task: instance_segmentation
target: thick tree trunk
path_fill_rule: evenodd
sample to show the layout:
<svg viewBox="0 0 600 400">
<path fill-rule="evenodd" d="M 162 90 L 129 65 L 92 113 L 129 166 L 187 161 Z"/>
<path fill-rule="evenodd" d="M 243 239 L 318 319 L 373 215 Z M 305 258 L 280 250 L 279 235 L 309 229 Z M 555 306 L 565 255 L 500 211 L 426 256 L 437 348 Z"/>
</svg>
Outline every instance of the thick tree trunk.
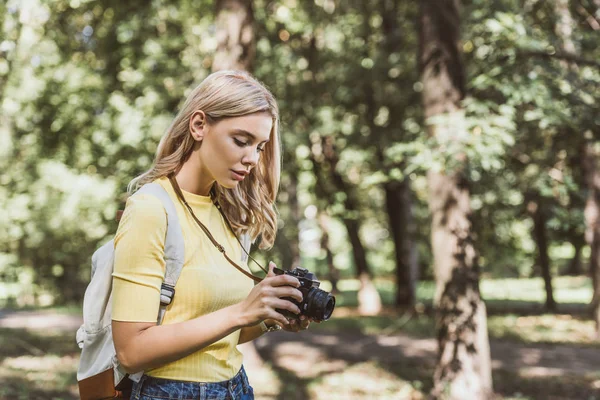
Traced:
<svg viewBox="0 0 600 400">
<path fill-rule="evenodd" d="M 252 5 L 252 0 L 216 0 L 217 50 L 213 60 L 212 71 L 227 69 L 246 70 L 251 72 L 255 55 L 256 47 L 254 25 L 254 17 Z"/>
<path fill-rule="evenodd" d="M 492 398 L 491 362 L 487 329 L 486 309 L 479 292 L 479 269 L 476 250 L 473 243 L 471 222 L 470 193 L 465 175 L 460 168 L 464 155 L 456 154 L 456 169 L 428 173 L 429 203 L 432 219 L 432 244 L 436 282 L 436 292 L 434 300 L 439 349 L 439 355 L 434 375 L 433 397 L 446 400 L 479 400 Z M 460 102 L 464 95 L 464 73 L 459 48 L 459 1 L 445 0 L 421 0 L 420 5 L 421 18 L 419 28 L 420 50 L 419 56 L 423 86 L 423 101 L 425 118 L 443 115 L 453 116 L 433 126 L 428 120 L 428 131 L 431 136 L 450 135 L 453 130 L 460 129 L 461 123 L 454 125 L 450 122 L 462 119 Z"/>
<path fill-rule="evenodd" d="M 418 269 L 416 249 L 412 240 L 415 230 L 412 213 L 412 206 L 409 181 L 406 179 L 400 182 L 389 182 L 384 186 L 386 197 L 386 206 L 395 247 L 396 269 L 396 289 L 395 304 L 399 307 L 413 307 L 415 303 L 416 282 Z"/>
<path fill-rule="evenodd" d="M 600 340 L 600 172 L 598 169 L 598 150 L 591 138 L 589 142 L 584 143 L 581 156 L 583 170 L 588 192 L 584 214 L 586 223 L 586 240 L 590 247 L 590 274 L 592 279 L 593 295 L 591 303 L 591 309 L 594 320 L 596 324 L 596 337 Z"/>
<path fill-rule="evenodd" d="M 557 312 L 556 304 L 553 295 L 552 277 L 550 267 L 550 261 L 548 251 L 548 243 L 546 225 L 547 218 L 542 199 L 538 194 L 527 205 L 528 210 L 534 223 L 533 236 L 538 252 L 538 263 L 544 282 L 546 294 L 545 309 L 553 312 Z"/>
<path fill-rule="evenodd" d="M 360 286 L 358 294 L 359 312 L 362 315 L 377 315 L 381 310 L 381 298 L 372 281 L 372 276 L 366 258 L 366 252 L 359 235 L 360 225 L 358 218 L 359 208 L 358 202 L 351 187 L 345 181 L 340 173 L 336 170 L 339 159 L 334 143 L 334 138 L 330 136 L 322 137 L 321 143 L 322 153 L 328 164 L 330 178 L 337 191 L 345 193 L 346 196 L 344 201 L 345 211 L 344 216 L 342 220 L 346 228 L 351 245 L 358 278 L 360 282 Z"/>
</svg>

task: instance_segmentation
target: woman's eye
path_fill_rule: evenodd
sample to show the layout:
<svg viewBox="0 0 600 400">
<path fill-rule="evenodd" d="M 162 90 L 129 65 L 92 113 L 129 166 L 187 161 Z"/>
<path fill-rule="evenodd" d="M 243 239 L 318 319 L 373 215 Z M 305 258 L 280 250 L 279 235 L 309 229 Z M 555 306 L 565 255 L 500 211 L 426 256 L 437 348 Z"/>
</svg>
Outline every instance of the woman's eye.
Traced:
<svg viewBox="0 0 600 400">
<path fill-rule="evenodd" d="M 234 137 L 234 142 L 240 147 L 244 147 L 249 143 L 241 141 L 235 138 Z"/>
<path fill-rule="evenodd" d="M 263 147 L 257 147 L 257 151 L 260 152 L 262 152 L 266 149 Z"/>
</svg>

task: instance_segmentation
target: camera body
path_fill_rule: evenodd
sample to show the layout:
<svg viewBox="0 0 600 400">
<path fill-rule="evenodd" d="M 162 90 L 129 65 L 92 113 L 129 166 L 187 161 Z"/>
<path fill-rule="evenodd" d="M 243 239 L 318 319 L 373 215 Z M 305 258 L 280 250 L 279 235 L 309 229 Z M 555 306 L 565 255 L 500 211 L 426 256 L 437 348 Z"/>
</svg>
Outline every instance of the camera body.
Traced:
<svg viewBox="0 0 600 400">
<path fill-rule="evenodd" d="M 300 315 L 306 316 L 316 321 L 325 321 L 329 319 L 335 307 L 335 297 L 326 291 L 319 289 L 320 282 L 312 272 L 304 268 L 298 267 L 288 271 L 277 268 L 272 269 L 276 275 L 282 275 L 284 274 L 292 276 L 298 279 L 300 283 L 299 289 L 304 297 L 301 303 L 291 298 L 285 298 L 298 306 L 301 311 Z M 288 318 L 299 318 L 296 314 L 283 310 L 276 310 Z"/>
</svg>

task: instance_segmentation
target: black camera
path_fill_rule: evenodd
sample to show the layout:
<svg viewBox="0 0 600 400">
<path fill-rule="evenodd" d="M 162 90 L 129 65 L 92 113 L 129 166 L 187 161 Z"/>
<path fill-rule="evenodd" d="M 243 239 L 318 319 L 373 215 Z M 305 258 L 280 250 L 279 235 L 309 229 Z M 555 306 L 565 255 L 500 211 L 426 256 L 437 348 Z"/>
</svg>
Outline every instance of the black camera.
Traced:
<svg viewBox="0 0 600 400">
<path fill-rule="evenodd" d="M 327 321 L 331 316 L 335 306 L 335 297 L 326 291 L 319 289 L 320 282 L 314 274 L 303 268 L 296 268 L 290 271 L 285 271 L 275 267 L 273 270 L 276 275 L 281 275 L 286 274 L 295 277 L 299 280 L 300 284 L 298 288 L 303 295 L 303 299 L 300 303 L 291 298 L 285 298 L 298 306 L 301 310 L 300 314 L 309 317 L 316 321 Z M 298 315 L 285 310 L 276 310 L 288 318 L 298 318 Z"/>
</svg>

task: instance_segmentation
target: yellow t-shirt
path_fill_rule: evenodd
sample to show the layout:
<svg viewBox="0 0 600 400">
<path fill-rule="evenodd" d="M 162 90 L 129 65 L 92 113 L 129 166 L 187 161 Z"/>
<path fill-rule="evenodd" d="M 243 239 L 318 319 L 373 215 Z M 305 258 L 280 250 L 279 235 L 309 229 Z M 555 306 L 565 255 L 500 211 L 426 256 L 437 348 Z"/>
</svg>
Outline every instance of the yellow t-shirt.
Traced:
<svg viewBox="0 0 600 400">
<path fill-rule="evenodd" d="M 112 319 L 118 321 L 141 322 L 156 322 L 160 301 L 160 288 L 165 273 L 164 248 L 167 223 L 166 213 L 160 201 L 151 195 L 140 194 L 129 198 L 115 237 L 115 256 L 113 278 L 113 292 Z M 240 302 L 245 299 L 253 286 L 253 282 L 229 263 L 210 241 L 179 200 L 167 178 L 155 181 L 166 189 L 174 203 L 182 230 L 185 246 L 185 258 L 184 265 L 176 285 L 174 300 L 167 308 L 163 324 L 173 324 L 192 319 Z M 242 366 L 242 355 L 237 349 L 239 330 L 191 355 L 146 372 L 150 376 L 161 378 L 201 382 L 217 382 L 231 379 Z M 204 224 L 233 260 L 241 260 L 241 250 L 239 243 L 208 196 L 200 196 L 184 191 L 184 196 L 200 221 Z M 248 270 L 247 264 L 241 262 L 237 264 Z"/>
</svg>

